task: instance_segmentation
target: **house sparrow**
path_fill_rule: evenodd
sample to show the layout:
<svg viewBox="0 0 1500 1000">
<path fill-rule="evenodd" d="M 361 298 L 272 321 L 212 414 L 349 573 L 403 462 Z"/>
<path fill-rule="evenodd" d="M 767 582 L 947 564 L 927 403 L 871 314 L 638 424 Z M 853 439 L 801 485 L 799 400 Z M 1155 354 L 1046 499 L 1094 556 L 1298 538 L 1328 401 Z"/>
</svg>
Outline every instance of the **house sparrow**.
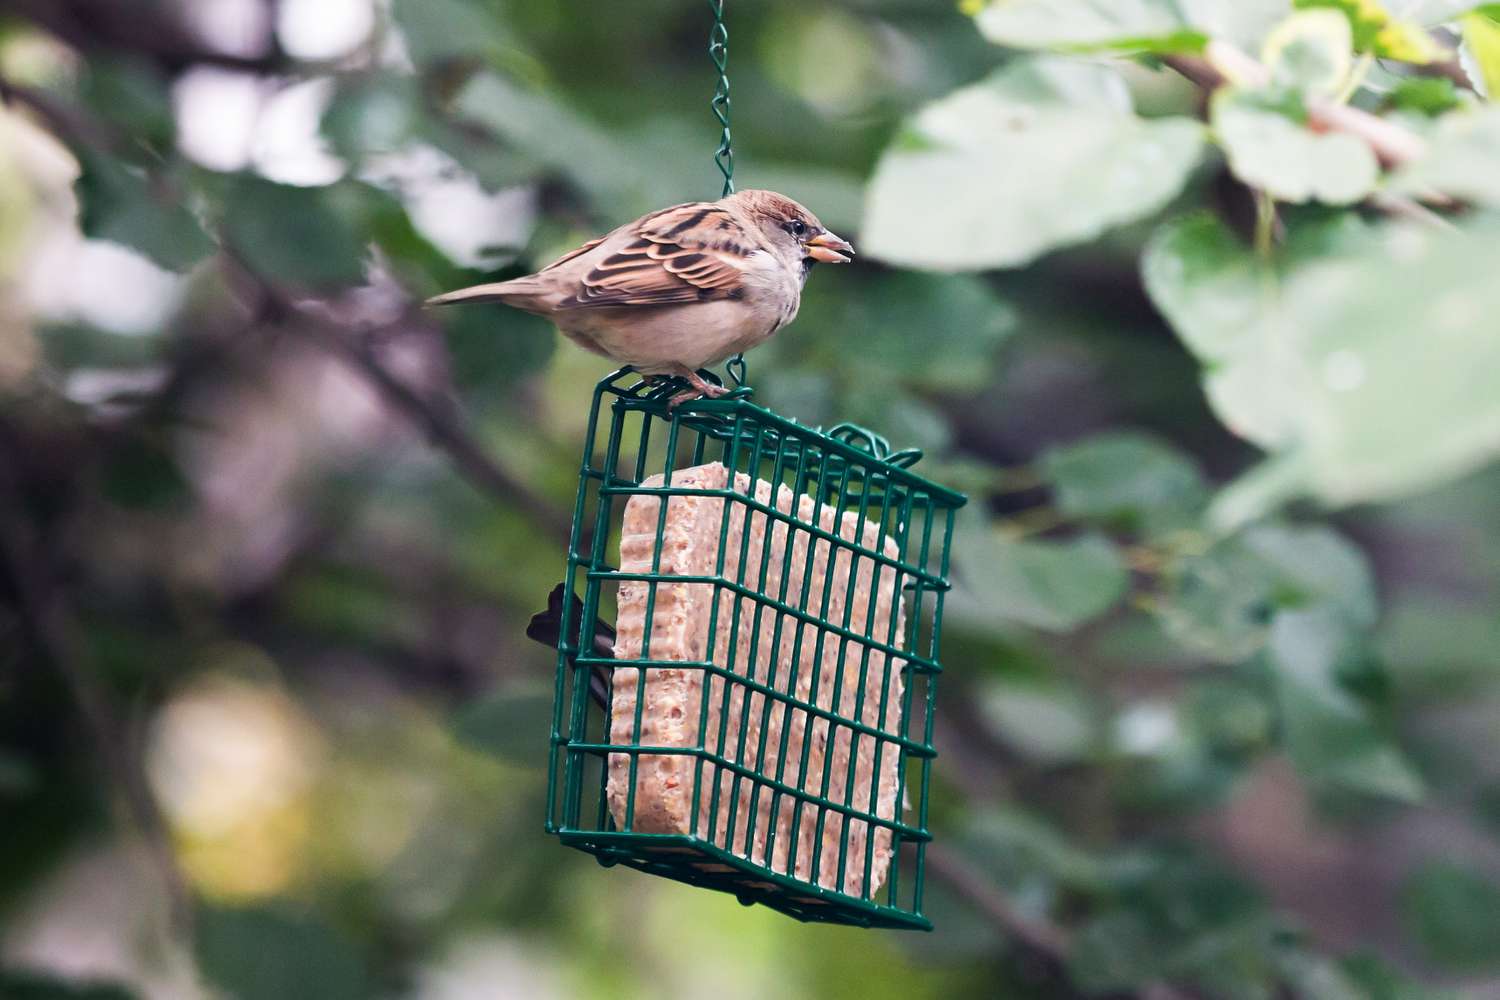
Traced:
<svg viewBox="0 0 1500 1000">
<path fill-rule="evenodd" d="M 646 215 L 580 247 L 529 276 L 454 291 L 429 300 L 428 305 L 497 301 L 553 320 L 564 335 L 585 348 L 652 376 L 684 378 L 695 391 L 674 396 L 673 405 L 698 396 L 719 397 L 728 390 L 705 382 L 696 372 L 760 344 L 797 315 L 802 287 L 814 262 L 844 263 L 854 255 L 851 245 L 826 229 L 812 213 L 792 199 L 766 190 L 743 190 L 715 202 L 681 204 Z"/>
</svg>

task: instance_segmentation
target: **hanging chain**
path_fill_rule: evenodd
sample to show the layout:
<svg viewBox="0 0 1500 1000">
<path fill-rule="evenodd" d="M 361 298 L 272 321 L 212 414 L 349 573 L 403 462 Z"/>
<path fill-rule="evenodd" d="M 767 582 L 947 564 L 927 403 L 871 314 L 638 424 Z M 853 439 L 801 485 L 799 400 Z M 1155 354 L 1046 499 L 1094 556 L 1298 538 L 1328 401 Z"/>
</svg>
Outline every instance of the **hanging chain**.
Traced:
<svg viewBox="0 0 1500 1000">
<path fill-rule="evenodd" d="M 720 141 L 714 155 L 714 161 L 724 180 L 722 197 L 734 193 L 733 173 L 734 169 L 730 115 L 731 108 L 730 87 L 727 70 L 728 45 L 728 33 L 723 21 L 725 0 L 708 0 L 714 19 L 708 50 L 712 62 L 718 72 L 717 84 L 711 104 L 712 113 L 721 126 Z M 743 353 L 736 355 L 727 362 L 726 370 L 737 386 L 744 385 L 747 373 Z"/>
<path fill-rule="evenodd" d="M 711 104 L 712 113 L 721 126 L 720 143 L 714 155 L 715 163 L 724 179 L 722 195 L 726 196 L 734 192 L 733 175 L 733 155 L 731 142 L 730 115 L 731 108 L 729 79 L 727 74 L 728 34 L 723 21 L 724 0 L 709 0 L 709 5 L 714 15 L 714 23 L 710 34 L 709 55 L 718 73 L 717 85 Z"/>
</svg>

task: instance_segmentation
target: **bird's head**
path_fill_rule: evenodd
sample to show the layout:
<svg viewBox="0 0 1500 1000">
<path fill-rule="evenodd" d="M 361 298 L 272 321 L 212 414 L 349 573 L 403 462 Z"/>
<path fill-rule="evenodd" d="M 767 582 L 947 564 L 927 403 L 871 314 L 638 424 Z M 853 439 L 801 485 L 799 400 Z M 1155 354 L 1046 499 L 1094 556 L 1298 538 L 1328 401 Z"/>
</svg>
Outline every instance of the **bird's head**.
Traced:
<svg viewBox="0 0 1500 1000">
<path fill-rule="evenodd" d="M 789 261 L 801 263 L 804 273 L 814 262 L 845 263 L 852 259 L 854 251 L 850 244 L 830 231 L 807 209 L 796 201 L 772 191 L 747 189 L 728 196 L 724 201 L 737 209 L 765 235 L 780 256 Z"/>
</svg>

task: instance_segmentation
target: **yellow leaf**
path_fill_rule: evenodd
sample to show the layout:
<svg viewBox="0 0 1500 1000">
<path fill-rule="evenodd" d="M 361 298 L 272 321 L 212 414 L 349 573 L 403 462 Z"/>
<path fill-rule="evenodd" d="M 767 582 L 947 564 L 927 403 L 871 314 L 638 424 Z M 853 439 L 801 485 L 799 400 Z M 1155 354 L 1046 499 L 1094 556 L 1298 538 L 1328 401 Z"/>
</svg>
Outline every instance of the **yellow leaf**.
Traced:
<svg viewBox="0 0 1500 1000">
<path fill-rule="evenodd" d="M 1472 13 L 1462 18 L 1462 34 L 1464 43 L 1481 75 L 1485 93 L 1491 101 L 1500 97 L 1500 23 L 1481 13 Z"/>
</svg>

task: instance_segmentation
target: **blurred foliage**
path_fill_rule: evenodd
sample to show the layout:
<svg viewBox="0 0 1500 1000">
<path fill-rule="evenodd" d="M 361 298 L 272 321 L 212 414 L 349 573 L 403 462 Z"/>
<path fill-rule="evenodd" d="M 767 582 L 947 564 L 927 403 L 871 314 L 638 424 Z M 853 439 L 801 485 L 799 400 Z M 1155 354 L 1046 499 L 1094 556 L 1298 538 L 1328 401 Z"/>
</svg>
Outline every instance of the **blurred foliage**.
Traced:
<svg viewBox="0 0 1500 1000">
<path fill-rule="evenodd" d="M 1500 617 L 1500 292 L 1500 108 L 1500 6 L 1451 0 L 1119 0 L 852 0 L 728 5 L 737 181 L 797 196 L 861 249 L 857 264 L 812 274 L 798 322 L 748 359 L 758 399 L 809 424 L 856 420 L 929 453 L 920 468 L 971 493 L 954 552 L 932 818 L 948 863 L 928 874 L 933 935 L 899 936 L 807 925 L 562 851 L 541 832 L 553 659 L 522 636 L 561 571 L 589 385 L 607 370 L 530 317 L 493 308 L 424 313 L 422 298 L 463 283 L 517 275 L 648 209 L 717 194 L 706 4 L 506 0 L 240 0 L 234 3 L 0 0 L 0 618 L 0 996 L 24 999 L 680 996 L 1404 998 L 1500 995 Z"/>
</svg>

